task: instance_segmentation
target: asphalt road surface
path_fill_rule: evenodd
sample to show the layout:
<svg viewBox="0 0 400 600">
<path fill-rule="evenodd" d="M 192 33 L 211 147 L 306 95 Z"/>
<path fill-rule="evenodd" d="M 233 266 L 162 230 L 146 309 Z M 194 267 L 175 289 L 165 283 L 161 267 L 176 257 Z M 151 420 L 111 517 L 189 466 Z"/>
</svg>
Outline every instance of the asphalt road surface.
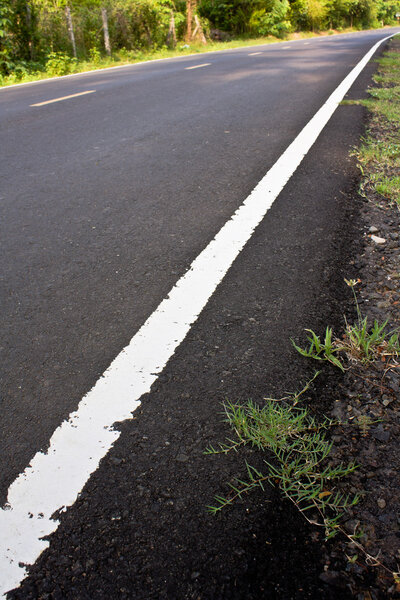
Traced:
<svg viewBox="0 0 400 600">
<path fill-rule="evenodd" d="M 51 437 L 194 261 L 333 91 L 375 42 L 392 33 L 393 29 L 329 37 L 166 60 L 0 90 L 1 303 L 2 307 L 0 449 L 0 499 L 5 504 L 9 487 L 40 449 L 46 451 Z M 214 519 L 204 509 L 232 476 L 242 474 L 242 456 L 207 457 L 202 452 L 229 434 L 220 411 L 225 397 L 240 400 L 295 390 L 312 370 L 293 351 L 289 337 L 300 338 L 305 327 L 320 327 L 341 316 L 341 302 L 346 292 L 342 277 L 351 275 L 351 243 L 357 231 L 357 203 L 350 202 L 358 172 L 348 152 L 363 132 L 364 110 L 358 106 L 340 106 L 216 291 L 132 418 L 118 426 L 122 435 L 86 485 L 76 504 L 61 516 L 61 525 L 29 576 L 9 598 L 111 599 L 330 598 L 330 591 L 321 587 L 319 555 L 299 517 L 273 493 L 259 494 Z M 350 90 L 349 97 L 363 97 L 375 67 L 371 62 Z"/>
</svg>

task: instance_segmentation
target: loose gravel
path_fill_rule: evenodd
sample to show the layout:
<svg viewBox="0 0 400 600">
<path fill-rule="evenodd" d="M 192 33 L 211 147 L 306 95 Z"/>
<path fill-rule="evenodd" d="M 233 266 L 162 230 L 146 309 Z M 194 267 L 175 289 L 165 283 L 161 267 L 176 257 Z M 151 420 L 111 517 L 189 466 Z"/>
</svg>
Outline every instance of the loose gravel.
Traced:
<svg viewBox="0 0 400 600">
<path fill-rule="evenodd" d="M 354 363 L 346 372 L 337 391 L 332 416 L 352 424 L 335 430 L 332 458 L 336 462 L 353 460 L 361 466 L 351 475 L 349 492 L 361 494 L 362 500 L 348 516 L 344 526 L 348 534 L 359 534 L 358 542 L 362 544 L 368 556 L 353 544 L 340 540 L 327 552 L 325 569 L 320 578 L 329 586 L 345 585 L 358 600 L 374 600 L 400 597 L 400 586 L 390 573 L 399 572 L 400 556 L 400 504 L 398 492 L 400 488 L 400 434 L 399 411 L 400 389 L 400 358 L 385 357 L 366 366 Z M 363 237 L 358 255 L 349 264 L 349 276 L 361 279 L 356 289 L 361 312 L 372 324 L 375 319 L 380 323 L 388 321 L 387 331 L 400 328 L 400 212 L 398 206 L 379 195 L 367 184 L 360 209 Z M 373 135 L 379 138 L 379 128 L 375 120 Z M 340 556 L 351 558 L 347 563 L 340 565 Z"/>
</svg>

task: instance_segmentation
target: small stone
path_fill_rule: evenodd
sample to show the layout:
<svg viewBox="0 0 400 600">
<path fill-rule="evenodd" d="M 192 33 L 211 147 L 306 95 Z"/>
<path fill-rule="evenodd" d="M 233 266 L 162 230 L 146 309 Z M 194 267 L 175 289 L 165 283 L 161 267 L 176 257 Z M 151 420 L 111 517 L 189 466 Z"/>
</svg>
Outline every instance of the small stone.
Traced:
<svg viewBox="0 0 400 600">
<path fill-rule="evenodd" d="M 390 305 L 390 303 L 386 301 L 379 301 L 377 304 L 377 308 L 381 310 L 383 309 L 387 309 Z"/>
<path fill-rule="evenodd" d="M 188 456 L 185 454 L 180 454 L 176 457 L 176 461 L 181 462 L 187 462 L 189 460 L 189 456 Z"/>
<path fill-rule="evenodd" d="M 379 237 L 374 235 L 371 235 L 371 240 L 375 242 L 376 244 L 380 244 L 381 245 L 386 243 L 386 239 L 384 238 Z"/>
<path fill-rule="evenodd" d="M 373 226 L 372 225 L 369 229 L 369 233 L 374 234 L 378 232 L 380 230 L 377 227 Z"/>
<path fill-rule="evenodd" d="M 359 521 L 352 519 L 354 520 L 348 520 L 344 525 L 345 530 L 350 534 L 352 534 L 356 531 L 359 524 Z"/>
<path fill-rule="evenodd" d="M 390 433 L 389 432 L 384 430 L 382 424 L 381 424 L 374 428 L 371 432 L 374 438 L 382 442 L 386 442 L 388 441 L 390 437 Z"/>
<path fill-rule="evenodd" d="M 386 502 L 383 498 L 379 498 L 377 501 L 378 506 L 380 509 L 384 509 L 386 506 Z"/>
<path fill-rule="evenodd" d="M 320 574 L 319 577 L 320 580 L 327 585 L 342 589 L 346 589 L 346 582 L 343 576 L 339 572 L 335 571 L 327 571 Z"/>
</svg>

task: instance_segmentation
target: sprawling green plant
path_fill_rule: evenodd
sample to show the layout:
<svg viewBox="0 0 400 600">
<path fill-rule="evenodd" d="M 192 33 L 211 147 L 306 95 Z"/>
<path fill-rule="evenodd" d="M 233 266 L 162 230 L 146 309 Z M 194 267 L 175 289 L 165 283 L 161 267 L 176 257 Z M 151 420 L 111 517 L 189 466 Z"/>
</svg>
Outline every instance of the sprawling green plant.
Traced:
<svg viewBox="0 0 400 600">
<path fill-rule="evenodd" d="M 353 463 L 332 466 L 326 461 L 333 445 L 326 437 L 328 430 L 338 422 L 326 418 L 319 422 L 304 407 L 298 406 L 301 396 L 310 387 L 310 381 L 301 392 L 280 400 L 267 398 L 261 407 L 250 401 L 243 406 L 228 402 L 224 406 L 226 417 L 236 435 L 235 440 L 230 439 L 227 444 L 220 444 L 218 448 L 211 447 L 207 450 L 208 454 L 226 453 L 250 445 L 268 454 L 269 458 L 264 460 L 265 470 L 260 470 L 246 463 L 247 479 L 237 479 L 229 485 L 231 492 L 228 496 L 216 496 L 215 505 L 207 507 L 214 514 L 257 487 L 264 489 L 264 485 L 268 483 L 279 488 L 283 495 L 293 503 L 310 523 L 323 527 L 327 538 L 333 537 L 338 531 L 340 521 L 344 513 L 359 501 L 359 495 L 349 496 L 335 486 L 336 481 L 347 476 L 358 467 Z"/>
</svg>

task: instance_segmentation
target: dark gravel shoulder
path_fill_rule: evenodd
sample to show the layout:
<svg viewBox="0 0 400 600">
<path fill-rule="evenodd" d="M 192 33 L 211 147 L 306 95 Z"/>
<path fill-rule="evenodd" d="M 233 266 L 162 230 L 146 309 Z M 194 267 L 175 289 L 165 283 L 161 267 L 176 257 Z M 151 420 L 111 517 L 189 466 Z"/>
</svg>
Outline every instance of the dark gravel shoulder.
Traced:
<svg viewBox="0 0 400 600">
<path fill-rule="evenodd" d="M 390 572 L 397 572 L 400 559 L 400 509 L 398 492 L 400 488 L 400 454 L 399 450 L 400 426 L 398 413 L 400 394 L 400 369 L 399 358 L 382 358 L 382 362 L 373 362 L 369 366 L 353 365 L 346 373 L 339 386 L 333 412 L 334 417 L 352 422 L 355 426 L 337 431 L 334 437 L 334 460 L 353 460 L 361 466 L 351 477 L 351 488 L 353 492 L 362 493 L 363 498 L 359 505 L 355 508 L 346 524 L 347 533 L 362 532 L 361 541 L 370 558 L 366 557 L 356 548 L 342 546 L 341 550 L 351 556 L 358 555 L 356 562 L 346 566 L 350 585 L 361 594 L 360 598 L 400 598 L 400 588 L 396 586 Z M 400 315 L 399 311 L 400 293 L 399 277 L 400 267 L 399 241 L 400 213 L 396 207 L 389 208 L 387 201 L 370 190 L 364 200 L 361 212 L 364 232 L 362 253 L 353 261 L 360 281 L 358 292 L 359 304 L 363 316 L 367 316 L 371 326 L 375 318 L 380 324 L 388 320 L 387 331 L 400 328 Z M 378 245 L 373 239 L 372 235 L 386 241 Z"/>
<path fill-rule="evenodd" d="M 338 538 L 327 562 L 325 580 L 334 583 L 338 577 L 347 584 L 354 596 L 363 600 L 381 600 L 400 597 L 400 586 L 392 575 L 399 572 L 400 556 L 400 507 L 399 500 L 400 478 L 400 432 L 399 411 L 400 389 L 400 360 L 398 356 L 382 356 L 381 360 L 374 361 L 367 366 L 351 362 L 344 376 L 340 378 L 334 399 L 332 417 L 351 423 L 349 427 L 338 428 L 333 437 L 334 445 L 332 455 L 334 462 L 354 461 L 360 465 L 350 478 L 350 493 L 361 493 L 362 501 L 349 513 L 345 528 L 348 534 L 357 534 L 365 552 L 355 545 Z M 400 331 L 400 212 L 398 206 L 376 192 L 368 182 L 363 187 L 363 194 L 356 200 L 360 206 L 360 237 L 355 242 L 357 251 L 350 263 L 350 275 L 359 279 L 359 285 L 355 288 L 361 313 L 372 327 L 375 320 L 381 324 L 387 321 L 386 332 Z M 367 129 L 374 139 L 385 139 L 378 119 L 369 117 L 367 121 Z M 340 573 L 332 566 L 340 555 L 354 559 L 342 565 Z M 391 47 L 400 48 L 400 40 L 391 41 Z M 348 321 L 352 312 L 349 306 Z"/>
</svg>

